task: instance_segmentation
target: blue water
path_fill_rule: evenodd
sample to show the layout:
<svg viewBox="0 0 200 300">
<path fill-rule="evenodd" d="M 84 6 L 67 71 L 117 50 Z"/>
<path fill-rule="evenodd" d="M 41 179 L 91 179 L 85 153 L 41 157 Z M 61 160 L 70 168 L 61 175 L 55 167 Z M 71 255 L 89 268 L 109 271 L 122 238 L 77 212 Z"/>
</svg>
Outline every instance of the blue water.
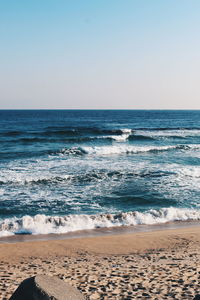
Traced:
<svg viewBox="0 0 200 300">
<path fill-rule="evenodd" d="M 1 110 L 0 116 L 0 235 L 4 235 L 23 232 L 32 233 L 65 232 L 80 229 L 126 225 L 149 224 L 175 220 L 200 219 L 200 193 L 200 111 L 189 111 L 93 110 Z"/>
</svg>

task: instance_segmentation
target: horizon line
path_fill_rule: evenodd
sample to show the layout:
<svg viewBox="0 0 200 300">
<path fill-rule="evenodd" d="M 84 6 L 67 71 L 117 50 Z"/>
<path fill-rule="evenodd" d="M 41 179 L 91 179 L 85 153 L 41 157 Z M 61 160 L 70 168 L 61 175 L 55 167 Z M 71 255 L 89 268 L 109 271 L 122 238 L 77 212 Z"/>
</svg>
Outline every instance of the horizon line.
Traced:
<svg viewBox="0 0 200 300">
<path fill-rule="evenodd" d="M 16 110 L 25 110 L 23 111 L 32 110 L 42 110 L 51 111 L 55 110 L 59 111 L 64 110 L 78 111 L 82 110 L 101 111 L 121 111 L 119 110 L 130 111 L 169 111 L 200 111 L 200 108 L 196 109 L 188 108 L 157 108 L 153 109 L 147 108 L 79 108 L 81 109 L 77 108 L 0 108 L 0 111 L 5 110 L 15 111 Z"/>
</svg>

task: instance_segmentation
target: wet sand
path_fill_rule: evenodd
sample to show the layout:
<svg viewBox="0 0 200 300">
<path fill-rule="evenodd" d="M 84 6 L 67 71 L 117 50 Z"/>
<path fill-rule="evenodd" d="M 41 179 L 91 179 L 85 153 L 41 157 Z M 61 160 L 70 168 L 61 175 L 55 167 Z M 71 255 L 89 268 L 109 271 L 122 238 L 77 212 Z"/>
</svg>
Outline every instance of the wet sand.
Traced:
<svg viewBox="0 0 200 300">
<path fill-rule="evenodd" d="M 17 242 L 0 244 L 0 299 L 8 299 L 12 293 L 23 279 L 38 274 L 46 274 L 57 276 L 75 286 L 85 295 L 86 299 L 182 299 L 193 299 L 195 294 L 200 294 L 200 227 L 190 227 L 165 230 L 160 230 L 149 232 L 141 232 L 129 234 L 90 237 L 58 240 Z"/>
</svg>

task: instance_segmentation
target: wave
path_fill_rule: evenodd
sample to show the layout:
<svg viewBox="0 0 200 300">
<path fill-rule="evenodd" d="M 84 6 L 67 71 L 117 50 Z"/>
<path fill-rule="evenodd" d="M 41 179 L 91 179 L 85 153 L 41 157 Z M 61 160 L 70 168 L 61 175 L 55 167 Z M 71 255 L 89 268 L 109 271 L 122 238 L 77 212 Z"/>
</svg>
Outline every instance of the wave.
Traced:
<svg viewBox="0 0 200 300">
<path fill-rule="evenodd" d="M 132 131 L 131 129 L 122 129 L 118 130 L 104 130 L 100 132 L 106 134 L 112 133 L 114 135 L 106 135 L 92 136 L 88 136 L 71 139 L 68 139 L 68 141 L 75 141 L 79 142 L 84 141 L 82 142 L 89 141 L 93 141 L 101 139 L 105 139 L 112 140 L 119 142 L 121 142 L 126 141 L 129 137 L 131 135 Z"/>
<path fill-rule="evenodd" d="M 12 139 L 6 140 L 6 143 L 16 143 L 16 142 L 25 144 L 44 143 L 69 142 L 67 143 L 81 143 L 94 141 L 103 140 L 107 140 L 120 142 L 124 142 L 128 140 L 131 141 L 154 141 L 160 138 L 181 139 L 186 139 L 189 135 L 182 136 L 180 135 L 173 135 L 169 134 L 165 135 L 161 134 L 155 134 L 153 135 L 149 133 L 145 134 L 140 134 L 122 133 L 124 134 L 116 135 L 108 135 L 90 136 L 86 136 L 64 137 L 53 137 L 55 138 L 50 137 L 44 138 L 46 137 L 27 137 L 15 139 Z M 190 137 L 194 137 L 191 134 Z"/>
<path fill-rule="evenodd" d="M 27 135 L 35 137 L 40 136 L 50 137 L 55 136 L 70 136 L 68 137 L 89 135 L 91 134 L 95 136 L 98 135 L 120 135 L 127 134 L 136 133 L 141 131 L 148 134 L 157 135 L 161 134 L 168 135 L 172 134 L 174 136 L 187 135 L 191 135 L 200 134 L 200 127 L 176 127 L 172 128 L 168 127 L 151 127 L 153 128 L 146 127 L 124 128 L 116 128 L 112 129 L 108 128 L 88 127 L 74 127 L 72 128 L 68 127 L 64 127 L 47 127 L 46 129 L 35 131 L 25 131 L 27 130 L 20 131 L 1 131 L 0 136 L 6 136 L 10 137 L 15 136 Z"/>
<path fill-rule="evenodd" d="M 62 128 L 58 128 L 54 127 L 56 128 L 49 128 L 49 129 L 45 131 L 40 133 L 41 134 L 43 134 L 47 136 L 50 135 L 61 135 L 70 136 L 88 134 L 100 135 L 107 134 L 105 135 L 110 135 L 115 134 L 113 135 L 130 134 L 132 131 L 132 129 L 123 128 L 121 129 L 111 129 L 92 127 L 88 127 Z"/>
<path fill-rule="evenodd" d="M 64 148 L 57 152 L 51 153 L 49 154 L 54 154 L 69 155 L 82 155 L 87 154 L 87 151 L 83 149 L 85 148 L 80 147 L 74 147 L 70 148 Z"/>
<path fill-rule="evenodd" d="M 196 126 L 190 127 L 183 127 L 180 126 L 176 127 L 138 127 L 134 129 L 139 130 L 155 131 L 170 131 L 185 130 L 193 131 L 194 130 L 200 130 L 200 127 L 194 127 Z"/>
<path fill-rule="evenodd" d="M 43 185 L 65 183 L 69 182 L 72 183 L 80 183 L 87 182 L 100 181 L 112 179 L 116 180 L 122 178 L 127 179 L 133 177 L 142 177 L 140 178 L 148 177 L 150 178 L 168 176 L 176 174 L 175 172 L 171 171 L 164 171 L 160 170 L 152 171 L 141 170 L 143 171 L 127 172 L 118 170 L 108 171 L 109 172 L 101 171 L 95 171 L 84 174 L 68 174 L 60 176 L 50 176 L 32 177 L 32 176 L 25 178 L 23 176 L 20 178 L 16 176 L 9 178 L 7 174 L 6 179 L 0 179 L 0 185 L 11 184 L 30 185 L 28 184 L 39 185 Z"/>
<path fill-rule="evenodd" d="M 10 139 L 5 141 L 5 142 L 10 144 L 15 143 L 13 144 L 20 143 L 25 144 L 46 143 L 59 143 L 57 142 L 77 144 L 78 143 L 93 142 L 102 140 L 102 141 L 106 140 L 111 141 L 121 142 L 132 141 L 154 141 L 160 138 L 162 138 L 166 137 L 172 139 L 184 139 L 187 137 L 178 135 L 174 136 L 173 135 L 167 136 L 155 136 L 135 134 L 121 134 L 121 135 L 93 136 L 68 137 L 57 137 L 53 138 L 35 137 L 30 137 L 15 139 Z"/>
<path fill-rule="evenodd" d="M 186 127 L 182 126 L 172 127 L 142 127 L 124 128 L 112 128 L 114 129 L 109 128 L 89 127 L 83 127 L 77 126 L 79 127 L 55 126 L 49 126 L 44 130 L 47 132 L 52 132 L 69 130 L 70 131 L 89 132 L 87 131 L 99 132 L 111 134 L 115 132 L 122 133 L 130 133 L 131 131 L 138 130 L 157 131 L 165 131 L 172 130 L 170 131 L 185 130 L 191 130 L 189 131 L 196 130 L 200 130 L 200 127 L 196 126 Z"/>
<path fill-rule="evenodd" d="M 161 169 L 148 170 L 144 169 L 131 171 L 125 170 L 112 170 L 108 171 L 102 170 L 95 170 L 81 174 L 69 174 L 57 175 L 47 174 L 43 176 L 38 176 L 37 173 L 34 177 L 28 173 L 19 175 L 20 174 L 13 174 L 0 177 L 0 185 L 36 185 L 70 184 L 83 183 L 98 182 L 111 180 L 128 180 L 132 178 L 161 178 L 170 176 L 174 176 L 177 178 L 184 178 L 189 177 L 195 179 L 200 178 L 200 166 L 192 166 L 188 165 L 187 167 L 183 167 L 177 166 L 170 167 L 163 170 Z"/>
<path fill-rule="evenodd" d="M 162 138 L 183 139 L 190 137 L 199 137 L 200 135 L 200 129 L 192 129 L 188 128 L 186 129 L 165 129 L 167 130 L 159 129 L 155 130 L 147 129 L 148 130 L 142 129 L 137 131 L 138 134 L 148 137 L 157 138 Z"/>
<path fill-rule="evenodd" d="M 99 146 L 89 147 L 91 146 L 80 147 L 66 148 L 62 149 L 58 152 L 56 152 L 56 154 L 69 155 L 83 155 L 87 154 L 94 155 L 103 155 L 124 154 L 135 154 L 149 152 L 155 152 L 174 150 L 196 150 L 200 149 L 200 145 L 198 144 L 183 145 L 185 144 L 181 145 L 159 146 L 143 146 L 121 145 L 103 146 Z"/>
<path fill-rule="evenodd" d="M 2 142 L 11 143 L 15 143 L 17 142 L 25 144 L 44 143 L 53 143 L 60 142 L 77 143 L 92 142 L 98 140 L 108 140 L 117 142 L 136 141 L 146 141 L 168 139 L 173 139 L 177 140 L 189 138 L 196 138 L 200 136 L 200 130 L 187 128 L 188 129 L 166 128 L 159 128 L 155 129 L 151 128 L 150 129 L 140 128 L 132 129 L 128 128 L 116 129 L 108 129 L 94 128 L 79 128 L 63 129 L 61 128 L 34 132 L 12 131 L 1 133 L 0 132 L 0 136 L 7 136 L 8 139 L 3 138 Z M 13 137 L 13 139 L 9 138 Z"/>
<path fill-rule="evenodd" d="M 15 143 L 17 142 L 25 144 L 40 143 L 44 142 L 45 143 L 64 142 L 75 143 L 88 142 L 102 139 L 103 140 L 108 139 L 106 140 L 121 142 L 126 141 L 132 133 L 132 129 L 108 129 L 86 128 L 81 128 L 79 129 L 70 129 L 50 131 L 26 132 L 14 132 L 0 133 L 0 135 L 14 137 L 14 139 L 10 139 L 2 140 L 8 143 Z"/>
<path fill-rule="evenodd" d="M 25 144 L 44 143 L 55 143 L 59 142 L 76 143 L 82 143 L 95 141 L 104 140 L 116 141 L 121 142 L 125 141 L 129 139 L 129 134 L 120 134 L 122 135 L 102 136 L 90 136 L 70 137 L 62 137 L 48 138 L 40 137 L 31 137 L 15 139 L 11 139 L 4 141 L 7 143 L 21 143 Z M 150 139 L 152 138 L 148 138 L 146 139 Z"/>
<path fill-rule="evenodd" d="M 103 171 L 94 171 L 89 173 L 83 174 L 68 174 L 60 176 L 47 176 L 33 177 L 31 176 L 26 178 L 22 177 L 13 177 L 6 176 L 6 179 L 0 178 L 0 185 L 11 184 L 30 185 L 28 184 L 37 185 L 43 185 L 65 183 L 69 182 L 70 183 L 78 183 L 100 181 L 112 179 L 116 180 L 121 178 L 128 179 L 134 177 L 139 177 L 143 178 L 147 177 L 151 178 L 158 177 L 164 177 L 176 174 L 178 174 L 172 171 L 164 171 L 160 170 L 152 171 L 146 171 L 146 170 L 131 172 L 126 172 L 115 170 L 107 172 Z M 186 172 L 186 177 L 188 174 Z"/>
<path fill-rule="evenodd" d="M 191 150 L 200 149 L 200 145 L 181 145 L 161 146 L 129 146 L 123 145 L 117 146 L 113 145 L 111 146 L 105 146 L 99 147 L 101 146 L 88 147 L 90 146 L 80 147 L 66 148 L 62 149 L 58 152 L 56 152 L 56 154 L 61 153 L 59 154 L 66 155 L 79 155 L 90 154 L 102 155 L 123 154 L 134 154 L 148 152 L 156 152 L 174 150 L 174 149 L 181 150 Z"/>
<path fill-rule="evenodd" d="M 102 141 L 106 140 L 111 141 L 121 142 L 132 141 L 154 141 L 159 138 L 164 137 L 162 136 L 157 136 L 143 135 L 137 134 L 139 135 L 133 134 L 123 134 L 119 135 L 109 135 L 91 136 L 61 137 L 46 137 L 48 138 L 42 137 L 27 137 L 15 139 L 11 139 L 5 140 L 3 141 L 9 144 L 13 144 L 20 143 L 25 144 L 46 143 L 59 143 L 57 142 L 77 144 L 78 143 L 93 142 L 102 140 Z M 178 136 L 168 136 L 172 139 L 185 139 L 186 137 L 176 135 Z"/>
<path fill-rule="evenodd" d="M 118 142 L 123 142 L 129 139 L 130 135 L 131 134 L 127 134 L 126 133 L 119 135 L 105 136 L 101 136 L 97 138 L 100 139 L 107 139 L 112 140 Z"/>
<path fill-rule="evenodd" d="M 190 137 L 197 138 L 200 136 L 200 130 L 195 129 L 195 130 L 186 129 L 172 130 L 158 130 L 153 130 L 150 129 L 146 130 L 131 130 L 131 132 L 116 136 L 111 136 L 112 139 L 124 141 L 128 139 L 130 141 L 154 140 L 161 139 L 185 139 Z"/>
<path fill-rule="evenodd" d="M 41 215 L 39 214 L 35 216 L 24 216 L 20 218 L 12 217 L 14 218 L 8 218 L 0 221 L 0 237 L 17 234 L 44 234 L 57 233 L 55 234 L 66 233 L 81 230 L 86 230 L 98 228 L 104 228 L 124 226 L 150 225 L 177 221 L 185 221 L 200 220 L 200 210 L 188 209 L 170 207 L 168 208 L 163 208 L 159 210 L 154 210 L 152 209 L 145 212 L 134 211 L 132 212 L 125 212 L 117 214 L 84 215 L 49 216 Z"/>
</svg>

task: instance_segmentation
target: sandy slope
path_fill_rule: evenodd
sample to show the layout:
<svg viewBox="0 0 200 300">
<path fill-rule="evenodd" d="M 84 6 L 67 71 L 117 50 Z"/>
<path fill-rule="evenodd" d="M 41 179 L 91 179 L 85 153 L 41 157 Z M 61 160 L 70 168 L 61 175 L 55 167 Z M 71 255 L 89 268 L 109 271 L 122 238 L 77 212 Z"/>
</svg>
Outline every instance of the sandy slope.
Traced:
<svg viewBox="0 0 200 300">
<path fill-rule="evenodd" d="M 123 235 L 97 237 L 62 240 L 37 241 L 8 244 L 0 244 L 0 299 L 9 299 L 9 297 L 19 283 L 24 279 L 35 274 L 48 274 L 58 276 L 73 285 L 78 287 L 88 299 L 193 299 L 195 294 L 200 294 L 200 226 L 180 229 L 139 233 Z"/>
</svg>

